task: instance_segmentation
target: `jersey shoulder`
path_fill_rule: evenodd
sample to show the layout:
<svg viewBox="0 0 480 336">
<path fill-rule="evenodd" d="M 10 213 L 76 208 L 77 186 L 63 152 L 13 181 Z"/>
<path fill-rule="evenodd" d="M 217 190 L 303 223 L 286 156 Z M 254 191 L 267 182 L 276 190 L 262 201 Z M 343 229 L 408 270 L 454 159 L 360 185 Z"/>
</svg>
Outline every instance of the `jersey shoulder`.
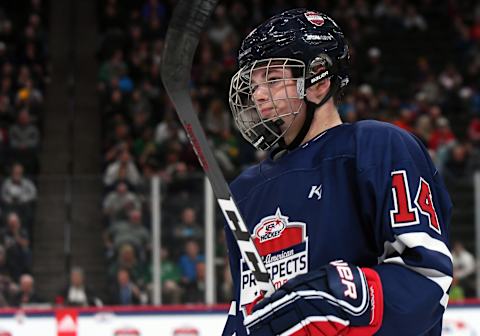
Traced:
<svg viewBox="0 0 480 336">
<path fill-rule="evenodd" d="M 353 124 L 353 130 L 356 134 L 358 138 L 363 139 L 367 139 L 370 137 L 374 137 L 376 140 L 380 136 L 397 135 L 403 137 L 411 138 L 412 136 L 409 132 L 397 126 L 390 123 L 374 120 L 363 120 L 357 122 Z"/>
<path fill-rule="evenodd" d="M 250 190 L 257 185 L 261 176 L 260 169 L 261 163 L 258 163 L 247 168 L 238 176 L 230 183 L 230 188 L 236 201 L 242 200 L 246 193 Z"/>
<path fill-rule="evenodd" d="M 394 125 L 389 123 L 371 120 L 366 121 L 360 121 L 352 125 L 356 146 L 357 160 L 359 168 L 367 168 L 381 162 L 392 163 L 412 160 L 416 162 L 423 162 L 427 164 L 430 160 L 427 150 L 418 138 L 409 132 Z"/>
</svg>

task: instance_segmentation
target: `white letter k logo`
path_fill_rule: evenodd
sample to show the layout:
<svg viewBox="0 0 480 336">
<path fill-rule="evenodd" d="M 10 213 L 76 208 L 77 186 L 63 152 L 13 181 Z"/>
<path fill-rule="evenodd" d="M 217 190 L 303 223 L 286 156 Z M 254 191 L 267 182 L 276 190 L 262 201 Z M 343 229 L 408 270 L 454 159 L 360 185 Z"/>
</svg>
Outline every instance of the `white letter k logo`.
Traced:
<svg viewBox="0 0 480 336">
<path fill-rule="evenodd" d="M 320 200 L 322 196 L 322 185 L 313 185 L 311 188 L 308 198 L 310 199 L 314 197 L 314 194 L 317 198 L 317 200 Z"/>
</svg>

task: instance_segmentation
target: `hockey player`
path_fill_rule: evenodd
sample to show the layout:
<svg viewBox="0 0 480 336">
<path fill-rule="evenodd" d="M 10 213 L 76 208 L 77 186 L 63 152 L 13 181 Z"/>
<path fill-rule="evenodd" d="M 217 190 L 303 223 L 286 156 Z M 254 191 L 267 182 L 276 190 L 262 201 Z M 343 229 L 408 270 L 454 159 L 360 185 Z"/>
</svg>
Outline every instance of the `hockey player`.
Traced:
<svg viewBox="0 0 480 336">
<path fill-rule="evenodd" d="M 226 228 L 235 299 L 232 304 L 223 335 L 410 335 L 440 335 L 443 315 L 448 301 L 447 293 L 452 279 L 452 261 L 448 245 L 448 225 L 451 208 L 451 201 L 442 181 L 422 143 L 414 136 L 390 124 L 374 121 L 363 121 L 352 124 L 342 124 L 335 103 L 342 90 L 348 83 L 348 49 L 342 31 L 331 18 L 323 14 L 303 9 L 294 9 L 273 17 L 250 33 L 244 40 L 239 53 L 239 70 L 232 78 L 230 90 L 230 104 L 236 124 L 245 139 L 257 148 L 270 151 L 267 159 L 243 172 L 230 186 L 276 289 L 272 296 L 263 299 L 230 231 Z"/>
</svg>

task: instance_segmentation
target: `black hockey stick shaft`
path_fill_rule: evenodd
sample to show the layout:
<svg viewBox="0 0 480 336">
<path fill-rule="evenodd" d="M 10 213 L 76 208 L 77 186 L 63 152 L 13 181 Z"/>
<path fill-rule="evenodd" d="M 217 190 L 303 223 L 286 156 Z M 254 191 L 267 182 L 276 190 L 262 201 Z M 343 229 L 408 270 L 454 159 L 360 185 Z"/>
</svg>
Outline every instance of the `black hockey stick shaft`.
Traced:
<svg viewBox="0 0 480 336">
<path fill-rule="evenodd" d="M 264 263 L 256 248 L 246 225 L 233 198 L 232 194 L 209 145 L 206 137 L 193 106 L 189 89 L 190 75 L 193 59 L 199 40 L 200 35 L 206 26 L 210 16 L 214 10 L 218 0 L 180 0 L 176 6 L 168 29 L 162 62 L 162 80 L 167 92 L 175 106 L 178 115 L 203 169 L 211 183 L 213 191 L 222 210 L 224 216 L 237 242 L 240 251 L 249 268 L 253 274 L 260 289 L 268 294 L 272 293 L 274 288 Z"/>
</svg>

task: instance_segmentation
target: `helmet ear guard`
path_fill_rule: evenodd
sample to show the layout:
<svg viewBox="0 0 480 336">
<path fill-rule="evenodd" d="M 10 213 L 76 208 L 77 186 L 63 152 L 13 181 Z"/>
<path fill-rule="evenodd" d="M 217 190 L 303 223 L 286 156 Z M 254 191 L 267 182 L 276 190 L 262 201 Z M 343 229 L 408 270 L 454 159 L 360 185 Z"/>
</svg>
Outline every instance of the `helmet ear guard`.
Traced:
<svg viewBox="0 0 480 336">
<path fill-rule="evenodd" d="M 346 67 L 345 59 L 348 55 L 348 50 L 346 47 L 345 51 L 344 56 L 340 58 L 337 62 L 334 62 L 328 54 L 322 53 L 315 57 L 308 66 L 307 75 L 305 79 L 305 90 L 314 85 L 328 78 L 337 77 L 341 71 L 340 67 Z M 331 81 L 339 84 L 340 88 L 348 84 L 348 77 L 346 77 L 346 81 Z"/>
<path fill-rule="evenodd" d="M 312 86 L 324 80 L 324 79 L 331 78 L 336 72 L 334 68 L 333 69 L 334 65 L 330 57 L 326 54 L 322 53 L 312 60 L 308 67 L 307 75 L 305 79 L 305 90 Z"/>
</svg>

